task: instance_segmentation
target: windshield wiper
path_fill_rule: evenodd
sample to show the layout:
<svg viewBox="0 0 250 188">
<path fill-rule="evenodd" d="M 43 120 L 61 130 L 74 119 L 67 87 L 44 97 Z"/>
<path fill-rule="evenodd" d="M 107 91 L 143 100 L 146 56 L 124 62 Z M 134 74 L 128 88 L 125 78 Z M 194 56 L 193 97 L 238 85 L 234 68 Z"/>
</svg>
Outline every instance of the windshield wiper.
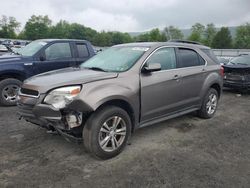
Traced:
<svg viewBox="0 0 250 188">
<path fill-rule="evenodd" d="M 17 55 L 21 55 L 21 54 L 15 51 L 10 52 Z"/>
<path fill-rule="evenodd" d="M 15 51 L 7 45 L 4 46 L 12 53 L 17 55 L 21 55 L 21 54 Z"/>
<path fill-rule="evenodd" d="M 107 72 L 107 71 L 99 67 L 84 67 L 84 68 L 98 71 Z"/>
<path fill-rule="evenodd" d="M 236 64 L 243 65 L 247 65 L 249 64 L 242 63 L 238 63 Z"/>
</svg>

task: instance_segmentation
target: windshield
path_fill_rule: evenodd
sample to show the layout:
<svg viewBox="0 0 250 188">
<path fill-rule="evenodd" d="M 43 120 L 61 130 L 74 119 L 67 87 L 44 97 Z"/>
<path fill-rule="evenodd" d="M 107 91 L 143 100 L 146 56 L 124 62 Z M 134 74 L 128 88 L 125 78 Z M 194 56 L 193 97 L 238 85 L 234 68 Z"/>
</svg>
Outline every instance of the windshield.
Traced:
<svg viewBox="0 0 250 188">
<path fill-rule="evenodd" d="M 141 47 L 112 47 L 108 49 L 102 52 L 101 52 L 92 58 L 80 65 L 84 68 L 89 68 L 97 70 L 101 70 L 109 72 L 123 72 L 129 70 L 136 62 L 149 48 Z"/>
<path fill-rule="evenodd" d="M 233 64 L 246 65 L 250 65 L 250 56 L 246 56 L 244 57 L 236 57 L 231 60 L 230 60 L 229 64 Z"/>
<path fill-rule="evenodd" d="M 34 41 L 32 42 L 26 46 L 22 48 L 19 49 L 18 52 L 20 55 L 27 56 L 32 56 L 44 46 L 48 43 L 47 42 L 41 41 Z"/>
</svg>

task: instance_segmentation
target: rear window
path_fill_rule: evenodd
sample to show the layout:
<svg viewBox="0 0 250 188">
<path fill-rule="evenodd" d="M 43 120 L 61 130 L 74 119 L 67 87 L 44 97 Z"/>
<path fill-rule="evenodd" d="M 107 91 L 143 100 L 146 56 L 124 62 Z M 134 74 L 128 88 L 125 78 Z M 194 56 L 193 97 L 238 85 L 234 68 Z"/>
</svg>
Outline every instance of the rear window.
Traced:
<svg viewBox="0 0 250 188">
<path fill-rule="evenodd" d="M 214 54 L 212 50 L 210 49 L 201 49 L 206 55 L 212 59 L 215 63 L 219 64 L 219 60 L 217 58 Z"/>
</svg>

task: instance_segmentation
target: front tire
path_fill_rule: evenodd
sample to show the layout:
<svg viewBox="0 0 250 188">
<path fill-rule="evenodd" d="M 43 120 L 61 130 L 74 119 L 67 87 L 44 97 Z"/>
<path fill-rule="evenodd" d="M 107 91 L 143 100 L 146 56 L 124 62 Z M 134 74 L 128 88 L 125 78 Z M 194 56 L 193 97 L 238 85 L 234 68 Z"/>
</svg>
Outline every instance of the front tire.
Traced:
<svg viewBox="0 0 250 188">
<path fill-rule="evenodd" d="M 94 112 L 87 121 L 84 127 L 83 131 L 83 135 L 84 145 L 87 151 L 91 152 L 94 156 L 103 159 L 108 159 L 120 154 L 127 144 L 128 139 L 131 133 L 131 121 L 129 116 L 127 112 L 121 108 L 114 106 L 107 106 Z"/>
<path fill-rule="evenodd" d="M 13 78 L 7 78 L 9 79 L 5 79 L 0 82 L 0 104 L 6 106 L 12 106 L 16 105 L 17 97 L 19 88 L 21 87 L 22 83 L 21 81 Z"/>
<path fill-rule="evenodd" d="M 211 88 L 210 88 L 204 98 L 203 101 L 201 108 L 198 112 L 198 115 L 202 118 L 207 119 L 212 118 L 215 114 L 217 109 L 218 103 L 218 93 L 215 89 Z"/>
</svg>

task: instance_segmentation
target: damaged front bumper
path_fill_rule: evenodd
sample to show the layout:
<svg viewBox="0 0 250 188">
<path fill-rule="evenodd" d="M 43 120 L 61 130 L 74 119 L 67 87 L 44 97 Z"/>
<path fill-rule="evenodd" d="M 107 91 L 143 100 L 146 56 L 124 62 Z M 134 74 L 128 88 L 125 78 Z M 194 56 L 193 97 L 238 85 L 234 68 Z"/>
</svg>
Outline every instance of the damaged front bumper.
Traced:
<svg viewBox="0 0 250 188">
<path fill-rule="evenodd" d="M 82 140 L 82 130 L 83 118 L 87 114 L 74 110 L 71 105 L 71 108 L 57 109 L 52 106 L 53 105 L 42 104 L 40 100 L 41 96 L 38 98 L 34 98 L 23 96 L 19 96 L 19 99 L 17 103 L 19 117 L 24 119 L 28 122 L 38 125 L 49 130 L 56 131 L 68 140 L 79 142 L 83 141 Z"/>
</svg>

